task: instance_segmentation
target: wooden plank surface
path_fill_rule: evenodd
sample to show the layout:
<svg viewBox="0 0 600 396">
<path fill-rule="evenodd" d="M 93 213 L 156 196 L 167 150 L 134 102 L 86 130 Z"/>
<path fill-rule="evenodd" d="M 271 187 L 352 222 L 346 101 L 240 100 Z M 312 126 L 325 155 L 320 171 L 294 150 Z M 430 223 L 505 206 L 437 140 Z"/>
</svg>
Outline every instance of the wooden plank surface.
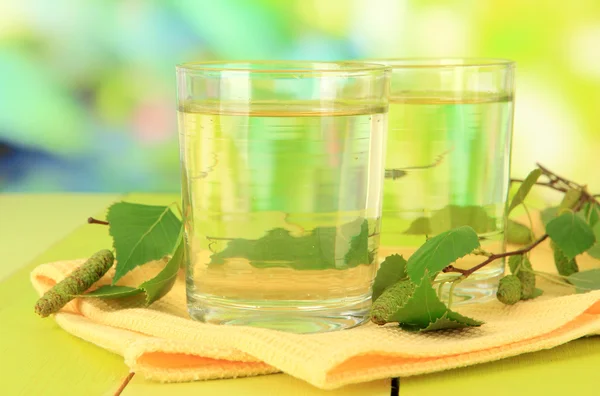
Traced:
<svg viewBox="0 0 600 396">
<path fill-rule="evenodd" d="M 121 396 L 149 396 L 172 395 L 183 396 L 216 395 L 224 396 L 233 395 L 244 396 L 248 395 L 265 396 L 269 395 L 302 396 L 390 396 L 390 380 L 383 380 L 349 386 L 329 391 L 318 389 L 303 381 L 283 374 L 224 380 L 218 380 L 201 382 L 172 384 L 159 384 L 146 381 L 135 376 L 123 392 Z"/>
<path fill-rule="evenodd" d="M 79 223 L 92 213 L 102 219 L 104 211 L 98 205 L 105 205 L 116 197 L 64 195 L 64 197 L 26 196 L 22 199 L 0 196 L 2 231 L 19 230 L 17 235 L 0 235 L 0 252 L 11 251 L 15 260 L 2 263 L 5 279 L 0 278 L 0 390 L 2 395 L 112 395 L 128 372 L 122 358 L 70 335 L 60 329 L 52 319 L 40 319 L 33 312 L 33 305 L 37 297 L 29 282 L 29 273 L 34 266 L 44 262 L 84 257 L 102 248 L 110 246 L 110 238 L 103 226 L 83 225 L 64 238 L 65 229 Z M 400 395 L 429 395 L 450 394 L 491 396 L 513 394 L 597 394 L 595 372 L 600 363 L 600 337 L 589 337 L 551 350 L 528 354 L 491 363 L 439 373 L 400 379 Z M 348 387 L 329 392 L 320 390 L 284 374 L 252 378 L 176 384 L 160 384 L 144 380 L 141 376 L 135 376 L 122 394 L 148 396 L 161 394 L 196 395 L 389 395 L 389 381 L 380 381 Z M 173 202 L 179 198 L 172 195 L 133 195 L 126 200 L 156 204 Z M 34 252 L 43 251 L 50 242 L 56 242 L 31 262 L 19 269 L 15 263 L 21 263 Z M 50 227 L 51 223 L 65 220 L 64 229 Z M 23 222 L 17 225 L 4 223 L 8 212 L 11 222 Z M 40 224 L 49 225 L 31 232 L 26 232 Z"/>
<path fill-rule="evenodd" d="M 38 195 L 26 194 L 0 194 L 0 241 L 3 263 L 0 267 L 0 281 L 10 274 L 28 263 L 78 226 L 84 224 L 87 217 L 100 211 L 119 198 L 120 194 L 42 194 Z"/>
<path fill-rule="evenodd" d="M 51 318 L 41 319 L 34 313 L 33 309 L 37 296 L 30 284 L 29 273 L 38 264 L 51 261 L 84 257 L 103 247 L 110 246 L 110 240 L 105 229 L 96 226 L 82 225 L 66 237 L 59 232 L 55 234 L 47 229 L 47 233 L 55 236 L 54 245 L 34 259 L 32 263 L 18 270 L 0 283 L 0 353 L 2 395 L 102 395 L 116 388 L 128 371 L 121 358 L 66 333 Z M 97 197 L 91 199 L 90 206 L 86 207 L 86 197 L 79 197 L 74 201 L 66 195 L 64 200 L 57 196 L 52 197 L 47 205 L 48 196 L 43 196 L 37 200 L 33 198 L 13 201 L 10 208 L 3 208 L 3 212 L 30 213 L 36 216 L 16 217 L 14 221 L 30 223 L 18 226 L 23 229 L 21 237 L 28 238 L 25 230 L 35 226 L 32 221 L 36 223 L 59 222 L 66 218 L 83 224 L 89 215 L 102 215 L 104 209 L 95 205 Z M 47 244 L 47 236 L 35 233 L 22 253 L 27 256 L 28 250 L 37 251 L 40 243 Z M 0 238 L 2 251 L 10 246 Z M 45 208 L 46 213 L 34 208 Z"/>
<path fill-rule="evenodd" d="M 65 332 L 50 318 L 42 319 L 33 313 L 33 309 L 37 296 L 29 282 L 29 273 L 37 265 L 46 262 L 86 257 L 98 250 L 110 246 L 111 242 L 105 227 L 97 225 L 82 225 L 63 239 L 60 233 L 54 234 L 56 243 L 28 264 L 0 282 L 0 395 L 113 395 L 129 371 L 121 357 L 79 339 Z M 339 390 L 327 392 L 284 374 L 251 378 L 209 381 L 179 384 L 162 384 L 145 380 L 140 376 L 135 377 L 124 390 L 123 395 L 159 395 L 167 394 L 190 395 L 265 395 L 276 394 L 295 395 L 368 396 L 389 395 L 389 381 L 386 380 L 346 387 Z M 88 207 L 83 202 L 88 198 L 81 196 L 77 205 L 73 200 L 54 197 L 52 206 L 45 205 L 45 196 L 38 199 L 11 200 L 11 207 L 3 210 L 24 213 L 35 213 L 35 217 L 29 217 L 37 222 L 60 218 L 69 218 L 80 223 L 91 214 L 104 219 L 104 209 L 94 208 L 99 198 L 93 196 Z M 167 204 L 177 200 L 177 195 L 133 195 L 126 200 L 151 204 Z M 30 242 L 32 251 L 38 249 L 36 243 L 47 243 L 48 239 L 44 234 L 39 238 L 32 238 Z M 32 206 L 45 207 L 49 214 L 28 210 Z M 7 241 L 0 238 L 0 252 L 8 247 Z M 11 221 L 28 221 L 15 215 Z M 78 210 L 69 213 L 75 204 Z M 19 228 L 28 229 L 22 223 Z M 116 197 L 111 197 L 105 206 Z"/>
<path fill-rule="evenodd" d="M 596 377 L 600 363 L 600 337 L 594 336 L 573 341 L 567 344 L 549 350 L 532 353 L 485 364 L 426 375 L 404 378 L 400 382 L 400 396 L 429 396 L 450 395 L 471 396 L 544 395 L 548 396 L 561 395 L 600 395 L 599 379 Z"/>
</svg>

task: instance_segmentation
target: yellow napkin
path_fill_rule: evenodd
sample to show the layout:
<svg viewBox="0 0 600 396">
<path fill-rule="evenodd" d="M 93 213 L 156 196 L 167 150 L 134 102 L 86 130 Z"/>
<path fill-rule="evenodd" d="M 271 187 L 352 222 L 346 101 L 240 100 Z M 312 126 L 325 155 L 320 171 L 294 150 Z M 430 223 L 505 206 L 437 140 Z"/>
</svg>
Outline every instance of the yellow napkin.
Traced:
<svg viewBox="0 0 600 396">
<path fill-rule="evenodd" d="M 158 381 L 183 381 L 250 376 L 282 371 L 326 390 L 349 384 L 385 378 L 421 374 L 461 367 L 554 347 L 580 337 L 600 332 L 600 291 L 575 295 L 567 288 L 541 284 L 546 291 L 543 297 L 508 307 L 494 301 L 457 307 L 458 312 L 486 321 L 482 327 L 429 333 L 409 333 L 391 325 L 380 327 L 370 324 L 355 329 L 321 334 L 301 335 L 256 328 L 204 324 L 187 318 L 183 273 L 169 294 L 148 308 L 140 308 L 136 297 L 120 300 L 76 299 L 54 317 L 61 327 L 72 334 L 122 356 L 132 371 Z M 76 260 L 42 264 L 31 273 L 32 284 L 40 295 L 85 260 Z M 148 277 L 148 271 L 157 271 L 157 265 L 149 264 L 133 271 L 125 277 L 124 282 L 135 284 Z M 536 260 L 552 261 L 548 246 L 538 249 Z M 109 273 L 97 285 L 107 284 L 113 274 Z"/>
</svg>

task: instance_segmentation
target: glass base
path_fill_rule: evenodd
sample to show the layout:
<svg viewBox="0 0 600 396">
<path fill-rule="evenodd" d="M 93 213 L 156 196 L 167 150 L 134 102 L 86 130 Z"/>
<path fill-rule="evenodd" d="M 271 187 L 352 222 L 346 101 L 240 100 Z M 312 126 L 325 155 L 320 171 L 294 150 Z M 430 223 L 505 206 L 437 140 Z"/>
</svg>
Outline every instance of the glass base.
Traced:
<svg viewBox="0 0 600 396">
<path fill-rule="evenodd" d="M 488 265 L 477 271 L 461 282 L 456 284 L 453 291 L 452 306 L 467 304 L 486 302 L 495 298 L 499 281 L 504 273 L 505 261 L 502 258 Z M 408 259 L 417 249 L 413 247 L 384 246 L 380 248 L 380 263 L 388 256 L 392 254 L 399 254 Z M 479 263 L 484 259 L 480 256 L 468 256 L 462 259 L 462 265 L 457 266 L 460 268 L 470 268 Z M 435 279 L 437 281 L 442 280 L 449 281 L 460 276 L 458 273 L 439 273 Z M 446 282 L 442 288 L 441 298 L 446 304 L 449 300 L 449 293 L 451 285 Z M 433 285 L 437 292 L 438 285 Z"/>
<path fill-rule="evenodd" d="M 188 312 L 193 319 L 213 324 L 251 326 L 296 333 L 312 333 L 325 332 L 352 328 L 368 321 L 371 302 L 371 295 L 342 299 L 319 301 L 267 301 L 235 300 L 199 294 L 188 294 Z"/>
<path fill-rule="evenodd" d="M 503 276 L 504 272 L 503 266 L 497 267 L 485 268 L 474 273 L 465 280 L 459 283 L 454 287 L 452 301 L 452 306 L 485 302 L 496 298 L 496 294 L 499 280 Z M 446 304 L 449 299 L 450 284 L 445 284 L 442 289 L 442 299 Z M 447 276 L 449 280 L 453 276 L 459 275 L 442 274 L 438 279 L 442 279 Z"/>
</svg>

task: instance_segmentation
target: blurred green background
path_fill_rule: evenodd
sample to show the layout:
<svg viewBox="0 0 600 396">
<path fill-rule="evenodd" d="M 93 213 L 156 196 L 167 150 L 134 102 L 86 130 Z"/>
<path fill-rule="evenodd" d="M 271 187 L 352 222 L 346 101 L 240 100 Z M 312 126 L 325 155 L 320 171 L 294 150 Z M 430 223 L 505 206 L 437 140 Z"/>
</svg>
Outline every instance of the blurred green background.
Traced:
<svg viewBox="0 0 600 396">
<path fill-rule="evenodd" d="M 513 164 L 513 175 L 522 176 L 537 160 L 600 191 L 600 177 L 594 171 L 600 167 L 600 67 L 600 0 L 555 1 L 529 0 L 201 0 L 178 1 L 108 0 L 4 0 L 0 6 L 0 191 L 179 191 L 179 172 L 175 106 L 175 63 L 194 60 L 235 59 L 317 59 L 330 60 L 369 57 L 446 56 L 474 56 L 512 58 L 518 62 Z"/>
</svg>

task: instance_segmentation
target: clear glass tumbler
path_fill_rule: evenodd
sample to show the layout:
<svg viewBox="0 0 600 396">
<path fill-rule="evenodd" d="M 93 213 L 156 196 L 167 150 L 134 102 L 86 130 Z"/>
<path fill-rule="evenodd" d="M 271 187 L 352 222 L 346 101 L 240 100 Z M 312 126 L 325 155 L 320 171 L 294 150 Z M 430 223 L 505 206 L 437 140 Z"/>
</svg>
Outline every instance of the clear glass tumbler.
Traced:
<svg viewBox="0 0 600 396">
<path fill-rule="evenodd" d="M 482 248 L 492 252 L 501 252 L 504 248 L 504 211 L 508 193 L 513 116 L 514 63 L 508 60 L 492 59 L 389 59 L 375 61 L 392 67 L 392 72 L 382 226 L 382 256 L 394 252 L 409 256 L 430 236 L 463 225 L 471 225 L 480 236 Z M 494 295 L 498 281 L 504 270 L 504 262 L 498 260 L 495 265 L 487 266 L 456 287 L 454 301 L 482 301 Z M 481 261 L 481 257 L 468 256 L 454 265 L 460 268 L 470 268 Z M 457 274 L 441 274 L 449 278 Z"/>
<path fill-rule="evenodd" d="M 302 333 L 325 331 L 355 326 L 368 318 L 372 283 L 376 272 L 381 212 L 390 69 L 382 65 L 349 63 L 267 62 L 190 63 L 177 66 L 178 107 L 182 185 L 187 261 L 187 296 L 189 313 L 195 319 L 213 323 L 257 326 Z"/>
</svg>

